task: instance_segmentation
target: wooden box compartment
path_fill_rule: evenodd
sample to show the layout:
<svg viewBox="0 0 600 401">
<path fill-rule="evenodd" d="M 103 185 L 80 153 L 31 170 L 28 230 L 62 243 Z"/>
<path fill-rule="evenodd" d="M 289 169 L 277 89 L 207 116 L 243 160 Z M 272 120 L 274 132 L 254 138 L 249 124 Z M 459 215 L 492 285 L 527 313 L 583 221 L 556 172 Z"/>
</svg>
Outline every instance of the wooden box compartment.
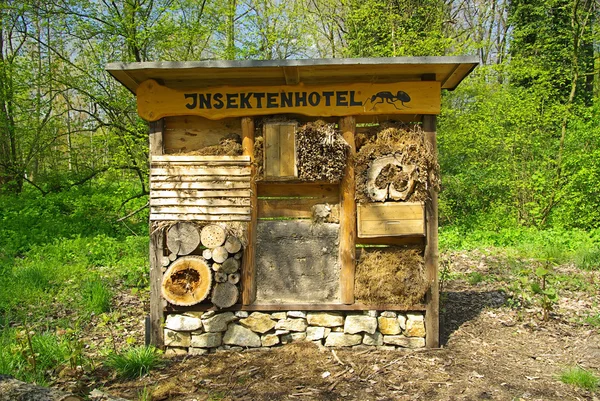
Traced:
<svg viewBox="0 0 600 401">
<path fill-rule="evenodd" d="M 358 238 L 370 238 L 396 236 L 425 236 L 425 208 L 423 202 L 411 202 L 401 203 L 392 202 L 388 203 L 359 204 L 357 208 Z"/>
</svg>

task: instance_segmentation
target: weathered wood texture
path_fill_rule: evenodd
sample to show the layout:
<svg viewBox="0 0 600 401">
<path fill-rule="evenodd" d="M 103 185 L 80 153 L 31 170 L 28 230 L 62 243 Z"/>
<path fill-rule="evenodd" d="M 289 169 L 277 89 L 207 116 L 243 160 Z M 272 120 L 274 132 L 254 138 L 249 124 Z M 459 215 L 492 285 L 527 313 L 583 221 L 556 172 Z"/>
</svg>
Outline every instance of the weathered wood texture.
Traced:
<svg viewBox="0 0 600 401">
<path fill-rule="evenodd" d="M 427 307 L 425 317 L 426 333 L 426 346 L 430 348 L 435 348 L 439 347 L 439 295 L 438 272 L 438 261 L 439 257 L 438 244 L 438 193 L 432 190 L 430 206 L 427 209 L 427 242 L 425 250 L 425 261 L 426 277 L 430 284 L 430 289 L 427 294 L 426 299 L 426 303 Z M 432 115 L 427 115 L 423 117 L 423 128 L 426 140 L 432 147 L 434 152 L 437 156 L 436 125 L 436 116 Z"/>
<path fill-rule="evenodd" d="M 187 306 L 196 304 L 202 301 L 208 296 L 212 283 L 212 273 L 205 260 L 199 256 L 184 256 L 173 262 L 164 275 L 161 286 L 161 294 L 169 303 L 182 306 Z"/>
<path fill-rule="evenodd" d="M 6 375 L 0 375 L 0 401 L 81 401 L 81 398 L 65 392 L 51 388 L 39 386 L 34 384 L 22 382 Z"/>
<path fill-rule="evenodd" d="M 296 152 L 295 133 L 297 129 L 297 123 L 277 122 L 263 124 L 264 152 L 264 160 L 263 164 L 264 168 L 264 180 L 274 180 L 294 178 L 298 177 L 298 173 L 296 163 Z"/>
<path fill-rule="evenodd" d="M 344 138 L 350 147 L 348 160 L 341 183 L 340 194 L 340 234 L 339 239 L 340 243 L 339 250 L 341 271 L 340 272 L 341 300 L 344 304 L 354 304 L 355 262 L 356 217 L 354 160 L 356 152 L 354 135 L 356 127 L 356 122 L 354 117 L 349 117 L 344 117 L 340 119 L 339 126 Z"/>
<path fill-rule="evenodd" d="M 359 204 L 357 208 L 358 220 L 358 238 L 372 238 L 390 236 L 417 235 L 425 236 L 425 214 L 424 203 L 420 202 L 410 202 L 405 203 Z"/>
<path fill-rule="evenodd" d="M 241 135 L 241 126 L 239 118 L 230 118 L 217 121 L 195 116 L 184 116 L 180 117 L 169 117 L 165 118 L 165 126 L 164 145 L 166 154 L 175 154 L 197 150 L 208 146 L 217 145 L 224 136 L 233 133 Z"/>
<path fill-rule="evenodd" d="M 370 310 L 389 311 L 399 311 L 404 312 L 415 311 L 426 311 L 426 306 L 421 304 L 417 305 L 402 305 L 388 304 L 368 305 L 356 303 L 352 304 L 328 303 L 310 303 L 306 304 L 300 303 L 288 303 L 284 304 L 278 303 L 260 304 L 244 305 L 238 304 L 226 309 L 233 311 L 241 310 L 248 311 L 261 311 L 265 312 L 278 311 L 300 310 L 305 311 L 366 311 Z M 188 307 L 181 307 L 174 305 L 167 305 L 166 312 L 200 311 L 215 310 L 216 308 L 208 304 L 199 304 Z"/>
<path fill-rule="evenodd" d="M 149 252 L 150 264 L 150 344 L 163 349 L 164 345 L 163 331 L 162 327 L 164 320 L 163 306 L 163 301 L 161 293 L 162 275 L 162 267 L 165 243 L 163 230 L 157 230 L 150 234 Z M 159 156 L 163 154 L 163 135 L 164 123 L 162 119 L 158 121 L 150 124 L 149 139 L 149 148 L 151 152 L 151 156 Z M 150 186 L 153 182 L 153 177 L 150 175 Z"/>
<path fill-rule="evenodd" d="M 251 210 L 250 219 L 248 225 L 248 244 L 245 248 L 242 260 L 241 280 L 242 292 L 242 304 L 247 305 L 252 304 L 255 300 L 256 294 L 255 271 L 255 256 L 256 234 L 256 229 L 258 210 L 257 203 L 256 166 L 254 157 L 255 124 L 253 118 L 242 118 L 242 143 L 243 155 L 248 156 L 252 159 L 251 176 L 250 200 Z"/>
<path fill-rule="evenodd" d="M 280 217 L 291 218 L 305 218 L 307 219 L 312 217 L 312 206 L 325 203 L 334 204 L 339 204 L 339 185 L 292 184 L 269 184 L 265 183 L 258 186 L 258 218 L 276 218 Z"/>
<path fill-rule="evenodd" d="M 251 177 L 250 156 L 203 156 L 171 155 L 169 156 L 155 156 L 152 160 L 150 174 L 151 179 L 150 194 L 151 220 L 190 220 L 213 221 L 249 221 L 251 217 L 250 201 L 251 191 Z"/>
</svg>

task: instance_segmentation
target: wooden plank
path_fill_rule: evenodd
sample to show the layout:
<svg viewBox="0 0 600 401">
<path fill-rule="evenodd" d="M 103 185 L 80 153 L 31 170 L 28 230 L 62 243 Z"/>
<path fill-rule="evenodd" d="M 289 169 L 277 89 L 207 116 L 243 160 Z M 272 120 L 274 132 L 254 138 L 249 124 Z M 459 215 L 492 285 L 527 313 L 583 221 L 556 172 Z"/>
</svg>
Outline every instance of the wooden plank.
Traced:
<svg viewBox="0 0 600 401">
<path fill-rule="evenodd" d="M 163 141 L 164 119 L 161 119 L 150 124 L 149 129 L 149 150 L 151 159 L 155 155 L 161 155 L 163 152 Z"/>
<path fill-rule="evenodd" d="M 425 270 L 426 278 L 430 284 L 430 288 L 426 295 L 426 304 L 427 306 L 425 315 L 426 335 L 426 346 L 429 348 L 439 348 L 439 295 L 438 272 L 438 261 L 439 257 L 438 244 L 438 193 L 432 190 L 431 193 L 431 201 L 428 208 L 427 219 L 427 242 L 424 255 L 425 261 Z M 432 115 L 428 115 L 423 117 L 423 128 L 425 136 L 425 140 L 431 145 L 433 151 L 437 156 L 436 125 L 436 116 Z"/>
<path fill-rule="evenodd" d="M 362 245 L 390 245 L 395 246 L 414 245 L 425 246 L 425 237 L 421 236 L 396 236 L 392 237 L 387 237 L 365 238 L 357 238 L 356 243 Z"/>
<path fill-rule="evenodd" d="M 364 221 L 397 220 L 409 220 L 424 219 L 424 202 L 403 202 L 401 203 L 381 203 L 359 204 L 357 208 L 359 218 Z"/>
<path fill-rule="evenodd" d="M 232 181 L 241 181 L 248 182 L 250 178 L 249 176 L 201 176 L 179 175 L 152 175 L 151 173 L 152 180 L 156 182 L 162 181 L 163 182 L 213 182 L 217 180 Z"/>
<path fill-rule="evenodd" d="M 192 214 L 208 214 L 213 215 L 236 214 L 251 214 L 251 208 L 245 207 L 214 207 L 192 206 L 154 206 L 150 208 L 152 214 L 183 214 L 187 213 Z"/>
<path fill-rule="evenodd" d="M 425 236 L 425 212 L 423 203 L 419 202 L 417 203 L 395 203 L 373 204 L 364 204 L 358 205 L 358 238 L 370 238 L 388 236 L 415 235 Z"/>
<path fill-rule="evenodd" d="M 292 217 L 297 218 L 312 218 L 312 206 L 323 202 L 319 199 L 304 198 L 304 199 L 293 199 L 258 199 L 258 218 Z"/>
<path fill-rule="evenodd" d="M 151 185 L 151 189 L 159 190 L 160 189 L 246 189 L 250 188 L 250 181 L 216 181 L 194 182 L 174 182 L 164 181 L 162 182 L 153 182 Z"/>
<path fill-rule="evenodd" d="M 242 305 L 250 305 L 255 301 L 256 295 L 255 266 L 255 258 L 256 236 L 257 213 L 258 209 L 257 205 L 256 168 L 254 157 L 255 124 L 253 118 L 242 118 L 242 144 L 243 154 L 251 157 L 252 161 L 252 179 L 251 181 L 252 185 L 250 190 L 251 194 L 251 207 L 252 211 L 248 225 L 248 244 L 244 250 L 241 269 Z"/>
<path fill-rule="evenodd" d="M 220 156 L 178 155 L 153 155 L 151 160 L 153 164 L 156 163 L 203 163 L 207 162 L 229 164 L 250 164 L 250 157 L 246 156 Z"/>
<path fill-rule="evenodd" d="M 263 157 L 264 175 L 265 179 L 274 178 L 280 178 L 280 144 L 279 125 L 271 123 L 266 123 L 263 127 L 264 148 Z"/>
<path fill-rule="evenodd" d="M 239 118 L 233 118 L 216 121 L 201 117 L 185 115 L 177 117 L 169 117 L 165 119 L 165 142 L 164 140 L 165 153 L 174 154 L 198 150 L 208 146 L 218 145 L 221 139 L 230 133 L 241 134 L 241 124 Z"/>
<path fill-rule="evenodd" d="M 280 164 L 280 171 L 279 173 L 280 177 L 298 177 L 298 174 L 296 162 L 296 148 L 295 135 L 297 128 L 296 124 L 287 124 L 280 124 L 279 130 L 280 144 L 279 142 L 280 150 L 279 160 Z"/>
<path fill-rule="evenodd" d="M 221 176 L 249 176 L 251 172 L 250 167 L 202 167 L 171 166 L 164 168 L 151 168 L 151 175 L 180 175 L 184 176 L 188 175 Z"/>
<path fill-rule="evenodd" d="M 261 311 L 265 312 L 298 310 L 305 311 L 365 311 L 372 310 L 387 311 L 410 312 L 425 311 L 425 305 L 420 304 L 414 305 L 404 305 L 388 304 L 368 305 L 355 303 L 350 305 L 342 304 L 324 303 L 316 304 L 301 304 L 279 303 L 277 304 L 255 304 L 249 305 L 237 304 L 229 308 L 219 310 L 224 311 L 236 311 L 240 310 L 247 311 Z M 207 303 L 202 303 L 187 307 L 178 306 L 169 304 L 165 309 L 168 312 L 203 311 L 216 310 L 218 309 L 211 304 Z"/>
<path fill-rule="evenodd" d="M 337 199 L 335 202 L 339 201 L 339 185 L 335 184 L 318 184 L 300 183 L 296 184 L 282 183 L 264 183 L 258 182 L 258 196 L 261 197 L 315 197 L 322 198 L 324 202 L 331 199 L 330 203 L 333 203 L 333 199 Z"/>
<path fill-rule="evenodd" d="M 150 198 L 198 198 L 221 197 L 251 197 L 251 190 L 216 190 L 212 191 L 208 190 L 207 191 L 193 190 L 150 190 Z"/>
<path fill-rule="evenodd" d="M 416 220 L 397 220 L 375 221 L 362 221 L 358 226 L 358 238 L 372 238 L 388 236 L 401 236 L 406 235 L 413 236 L 424 236 L 425 225 L 423 219 Z"/>
<path fill-rule="evenodd" d="M 151 78 L 140 84 L 137 90 L 137 98 L 138 114 L 147 121 L 154 121 L 162 117 L 194 115 L 216 120 L 231 117 L 244 117 L 271 114 L 297 114 L 322 117 L 335 116 L 397 114 L 439 114 L 441 101 L 441 82 L 414 81 L 404 82 L 371 82 L 335 83 L 315 85 L 231 86 L 217 86 L 209 88 L 198 88 L 174 89 L 160 84 Z"/>
<path fill-rule="evenodd" d="M 339 250 L 341 270 L 340 273 L 341 301 L 345 304 L 354 304 L 355 264 L 356 213 L 355 192 L 355 176 L 353 163 L 349 162 L 346 166 L 344 171 L 344 175 L 341 182 L 340 207 L 340 232 L 339 236 L 340 240 Z M 345 140 L 350 145 L 349 156 L 350 161 L 354 160 L 356 154 L 354 135 L 356 124 L 354 117 L 344 117 L 340 119 L 339 126 Z"/>
<path fill-rule="evenodd" d="M 224 199 L 220 198 L 150 198 L 150 206 L 250 206 L 250 198 L 228 198 Z"/>
<path fill-rule="evenodd" d="M 166 221 L 170 220 L 185 221 L 251 221 L 251 215 L 219 215 L 197 214 L 189 214 L 183 213 L 179 214 L 173 213 L 174 214 L 159 213 L 155 214 L 151 213 L 150 216 L 150 221 Z"/>
</svg>

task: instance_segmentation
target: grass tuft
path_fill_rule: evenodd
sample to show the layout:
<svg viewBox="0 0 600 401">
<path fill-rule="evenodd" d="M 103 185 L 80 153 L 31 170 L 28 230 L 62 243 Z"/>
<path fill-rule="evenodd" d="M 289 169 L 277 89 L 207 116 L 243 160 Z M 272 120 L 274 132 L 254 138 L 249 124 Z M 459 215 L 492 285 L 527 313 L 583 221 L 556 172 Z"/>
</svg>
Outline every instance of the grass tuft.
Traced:
<svg viewBox="0 0 600 401">
<path fill-rule="evenodd" d="M 106 365 L 116 371 L 121 378 L 137 378 L 146 374 L 151 370 L 161 365 L 162 363 L 161 357 L 159 352 L 156 348 L 149 346 L 151 347 L 132 347 L 121 353 L 113 353 L 108 356 L 106 360 Z"/>
<path fill-rule="evenodd" d="M 572 385 L 590 391 L 595 391 L 598 387 L 600 380 L 595 374 L 591 372 L 580 367 L 572 367 L 564 370 L 560 375 L 560 380 L 564 383 Z"/>
<path fill-rule="evenodd" d="M 111 301 L 113 295 L 111 291 L 103 280 L 88 279 L 82 286 L 82 292 L 84 305 L 84 309 L 88 312 L 98 314 L 104 313 L 110 311 Z"/>
</svg>

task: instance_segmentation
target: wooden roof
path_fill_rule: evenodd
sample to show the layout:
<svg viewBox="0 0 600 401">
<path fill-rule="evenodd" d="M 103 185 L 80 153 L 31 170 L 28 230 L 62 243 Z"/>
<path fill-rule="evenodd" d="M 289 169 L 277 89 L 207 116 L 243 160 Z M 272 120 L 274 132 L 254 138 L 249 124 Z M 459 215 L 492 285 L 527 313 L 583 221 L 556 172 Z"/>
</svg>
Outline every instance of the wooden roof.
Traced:
<svg viewBox="0 0 600 401">
<path fill-rule="evenodd" d="M 152 79 L 172 89 L 201 88 L 217 86 L 272 85 L 291 85 L 301 83 L 309 85 L 328 83 L 359 82 L 380 83 L 410 81 L 419 81 L 425 76 L 440 82 L 442 89 L 453 90 L 478 64 L 478 58 L 470 56 L 458 57 L 419 57 L 328 59 L 245 61 L 155 62 L 129 63 L 109 63 L 106 68 L 109 73 L 135 94 L 139 85 L 146 80 Z"/>
</svg>

